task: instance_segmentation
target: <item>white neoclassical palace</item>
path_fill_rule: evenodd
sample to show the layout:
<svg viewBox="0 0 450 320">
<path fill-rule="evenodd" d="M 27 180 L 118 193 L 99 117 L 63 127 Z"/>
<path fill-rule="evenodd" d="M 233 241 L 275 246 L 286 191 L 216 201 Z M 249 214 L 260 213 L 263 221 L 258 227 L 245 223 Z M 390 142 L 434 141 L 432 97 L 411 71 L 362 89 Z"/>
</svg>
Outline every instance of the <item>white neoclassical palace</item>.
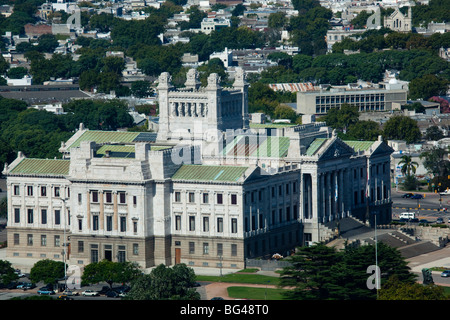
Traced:
<svg viewBox="0 0 450 320">
<path fill-rule="evenodd" d="M 170 265 L 182 262 L 190 266 L 236 268 L 244 268 L 246 259 L 287 252 L 295 247 L 329 239 L 335 236 L 337 220 L 349 216 L 372 221 L 375 213 L 380 224 L 391 220 L 390 159 L 391 149 L 382 141 L 342 141 L 323 123 L 312 122 L 301 125 L 272 128 L 268 126 L 255 128 L 249 122 L 247 102 L 248 87 L 243 70 L 238 70 L 233 88 L 222 88 L 216 73 L 209 76 L 207 87 L 201 87 L 195 69 L 188 72 L 185 88 L 173 88 L 169 73 L 160 74 L 158 87 L 160 118 L 158 133 L 117 132 L 89 130 L 82 125 L 72 137 L 61 145 L 62 159 L 31 159 L 19 152 L 12 164 L 6 164 L 3 173 L 7 178 L 8 204 L 8 257 L 64 260 L 81 267 L 104 259 L 115 261 L 134 261 L 146 268 L 162 263 Z"/>
</svg>

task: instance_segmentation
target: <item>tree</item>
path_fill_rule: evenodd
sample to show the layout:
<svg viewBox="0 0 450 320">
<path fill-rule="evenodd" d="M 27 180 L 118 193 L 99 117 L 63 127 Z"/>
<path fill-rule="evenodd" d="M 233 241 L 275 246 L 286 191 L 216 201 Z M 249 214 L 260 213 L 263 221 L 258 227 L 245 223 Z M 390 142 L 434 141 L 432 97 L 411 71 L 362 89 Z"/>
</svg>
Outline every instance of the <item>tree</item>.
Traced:
<svg viewBox="0 0 450 320">
<path fill-rule="evenodd" d="M 409 99 L 422 99 L 426 100 L 434 96 L 438 96 L 445 95 L 449 84 L 449 81 L 441 77 L 435 76 L 437 75 L 427 74 L 422 77 L 418 77 L 411 80 L 409 84 Z"/>
<path fill-rule="evenodd" d="M 329 247 L 321 243 L 312 246 L 299 248 L 293 256 L 289 257 L 292 266 L 284 268 L 281 273 L 280 285 L 294 287 L 294 289 L 286 291 L 286 298 L 293 300 L 359 300 L 376 299 L 376 291 L 370 290 L 367 286 L 368 275 L 367 271 L 370 266 L 375 266 L 377 261 L 381 272 L 381 284 L 383 285 L 390 277 L 395 275 L 403 283 L 411 284 L 415 282 L 416 276 L 410 272 L 408 264 L 397 249 L 381 243 L 377 243 L 377 248 L 373 245 L 366 245 L 358 247 L 347 247 L 342 251 L 338 251 L 333 247 Z"/>
<path fill-rule="evenodd" d="M 246 10 L 245 6 L 242 4 L 240 3 L 235 6 L 235 7 L 231 12 L 232 16 L 237 16 L 235 17 L 239 16 L 243 15 L 243 14 Z"/>
<path fill-rule="evenodd" d="M 136 81 L 131 84 L 131 91 L 134 96 L 140 98 L 148 97 L 153 91 L 150 86 L 150 82 L 145 80 L 140 80 L 142 81 Z"/>
<path fill-rule="evenodd" d="M 308 247 L 300 247 L 296 253 L 288 259 L 292 262 L 292 267 L 285 267 L 281 272 L 280 286 L 294 286 L 295 288 L 286 292 L 286 295 L 289 300 L 325 300 L 333 298 L 333 290 L 335 287 L 335 276 L 334 269 L 341 259 L 340 255 L 334 247 L 328 247 L 323 244 L 318 244 Z"/>
<path fill-rule="evenodd" d="M 403 155 L 401 158 L 401 159 L 398 164 L 399 165 L 401 166 L 401 170 L 402 174 L 409 176 L 411 175 L 411 171 L 414 175 L 415 174 L 418 163 L 414 161 L 412 161 L 412 156 L 407 155 Z"/>
<path fill-rule="evenodd" d="M 291 120 L 292 123 L 295 123 L 298 117 L 298 116 L 295 110 L 292 108 L 286 105 L 281 105 L 281 104 L 277 106 L 274 111 L 274 117 L 277 119 L 287 119 Z"/>
<path fill-rule="evenodd" d="M 425 138 L 428 140 L 432 141 L 436 141 L 441 139 L 444 137 L 444 133 L 443 132 L 438 126 L 434 125 L 435 126 L 431 126 L 426 129 Z"/>
<path fill-rule="evenodd" d="M 269 28 L 281 29 L 282 28 L 287 24 L 288 20 L 286 16 L 286 13 L 282 12 L 274 12 L 276 13 L 271 13 L 268 18 L 268 24 Z"/>
<path fill-rule="evenodd" d="M 382 131 L 379 124 L 377 122 L 369 120 L 362 120 L 350 125 L 345 135 L 345 139 L 360 140 L 373 141 L 377 140 L 378 136 L 382 135 Z"/>
<path fill-rule="evenodd" d="M 346 131 L 348 127 L 354 124 L 358 121 L 359 117 L 358 107 L 346 104 L 342 104 L 340 108 L 330 108 L 326 115 L 324 119 L 328 126 L 339 130 Z"/>
<path fill-rule="evenodd" d="M 399 281 L 398 277 L 393 276 L 384 284 L 379 292 L 379 300 L 447 300 L 444 290 L 442 286 L 432 285 L 425 285 L 417 283 L 406 283 Z"/>
<path fill-rule="evenodd" d="M 82 284 L 90 284 L 94 283 L 105 282 L 109 284 L 111 289 L 114 283 L 127 283 L 132 281 L 138 277 L 141 273 L 138 265 L 130 262 L 114 262 L 107 260 L 103 260 L 101 261 L 92 263 L 86 266 L 84 270 L 83 274 L 81 278 Z"/>
<path fill-rule="evenodd" d="M 11 79 L 21 79 L 26 75 L 28 74 L 28 69 L 23 67 L 13 67 L 15 68 L 10 68 L 7 73 L 8 77 Z"/>
<path fill-rule="evenodd" d="M 199 300 L 201 295 L 194 289 L 195 281 L 195 274 L 192 268 L 187 267 L 185 264 L 177 264 L 171 268 L 161 264 L 153 269 L 150 274 L 140 276 L 132 282 L 130 291 L 128 293 L 125 299 L 130 300 Z"/>
<path fill-rule="evenodd" d="M 53 34 L 42 34 L 38 39 L 37 51 L 42 52 L 53 53 L 54 51 L 58 46 L 58 42 L 56 38 Z"/>
<path fill-rule="evenodd" d="M 13 281 L 17 280 L 19 278 L 15 271 L 12 267 L 10 262 L 5 260 L 0 260 L 0 284 L 6 285 Z"/>
<path fill-rule="evenodd" d="M 34 283 L 38 283 L 38 282 L 42 281 L 46 284 L 55 284 L 60 279 L 64 278 L 65 272 L 65 266 L 64 262 L 51 260 L 49 259 L 45 259 L 37 262 L 33 266 L 30 271 L 29 279 Z"/>
<path fill-rule="evenodd" d="M 408 143 L 413 143 L 419 141 L 421 137 L 421 133 L 416 120 L 410 118 L 406 116 L 401 115 L 399 116 L 395 116 L 389 119 L 385 124 L 383 130 L 383 135 L 385 139 L 395 139 L 404 140 Z"/>
<path fill-rule="evenodd" d="M 450 173 L 450 161 L 445 158 L 447 151 L 440 147 L 433 147 L 432 149 L 421 153 L 420 156 L 423 162 L 423 166 L 427 169 L 428 172 L 432 174 L 436 177 L 447 177 Z"/>
</svg>

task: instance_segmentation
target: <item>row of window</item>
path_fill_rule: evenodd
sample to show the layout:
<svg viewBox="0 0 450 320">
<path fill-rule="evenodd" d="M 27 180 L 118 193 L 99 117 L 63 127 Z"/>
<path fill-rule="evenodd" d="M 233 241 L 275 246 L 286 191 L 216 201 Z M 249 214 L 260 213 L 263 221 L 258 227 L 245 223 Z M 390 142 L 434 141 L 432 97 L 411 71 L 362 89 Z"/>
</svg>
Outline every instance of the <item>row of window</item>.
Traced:
<svg viewBox="0 0 450 320">
<path fill-rule="evenodd" d="M 381 111 L 385 110 L 385 104 L 383 103 L 369 103 L 371 104 L 359 105 L 358 104 L 359 110 L 359 111 L 363 112 L 364 111 Z M 336 104 L 332 104 L 334 105 L 328 105 L 316 106 L 316 113 L 326 113 L 332 108 L 340 107 L 340 105 Z"/>
<path fill-rule="evenodd" d="M 39 186 L 27 185 L 25 189 L 25 195 L 27 196 L 31 196 L 38 195 L 42 197 L 46 197 L 50 195 L 50 192 L 48 192 L 49 187 L 47 186 Z M 62 193 L 61 187 L 59 186 L 54 186 L 53 189 L 53 196 L 56 197 L 61 197 Z M 21 195 L 21 189 L 19 185 L 13 185 L 13 195 L 17 196 Z M 67 196 L 70 197 L 70 190 L 71 189 L 67 188 Z"/>
<path fill-rule="evenodd" d="M 208 192 L 205 192 L 201 193 L 201 200 L 203 204 L 209 204 L 210 202 L 210 196 Z M 195 203 L 196 201 L 196 193 L 194 192 L 188 192 L 187 195 L 187 202 L 190 203 Z M 224 204 L 224 197 L 223 193 L 217 193 L 216 195 L 215 204 Z M 174 202 L 179 203 L 183 202 L 182 201 L 181 196 L 181 192 L 178 191 L 174 193 Z M 237 205 L 237 194 L 231 194 L 230 197 L 230 201 L 229 203 L 233 205 Z"/>
<path fill-rule="evenodd" d="M 35 210 L 32 208 L 28 208 L 26 211 L 26 223 L 31 224 L 35 223 Z M 44 208 L 40 210 L 40 223 L 42 224 L 46 224 L 48 223 L 49 213 L 48 215 L 48 210 Z M 56 208 L 53 212 L 53 222 L 56 226 L 61 224 L 61 210 L 57 209 Z M 14 223 L 20 223 L 21 221 L 21 212 L 20 208 L 14 208 L 14 213 L 13 218 Z M 70 226 L 70 214 L 68 214 L 68 220 L 66 221 Z"/>
<path fill-rule="evenodd" d="M 112 231 L 113 229 L 113 216 L 111 215 L 106 215 L 105 218 L 105 231 Z M 122 232 L 126 232 L 127 230 L 127 217 L 125 216 L 119 216 L 119 231 Z M 95 214 L 92 217 L 92 231 L 96 231 L 100 230 L 99 225 L 100 220 L 100 216 Z M 138 230 L 137 221 L 133 221 L 133 233 L 137 233 Z M 78 226 L 80 232 L 82 229 L 82 219 L 78 219 Z"/>
<path fill-rule="evenodd" d="M 210 244 L 207 242 L 203 242 L 202 245 L 202 254 L 205 255 L 210 255 Z M 217 243 L 216 247 L 216 251 L 215 253 L 218 257 L 222 257 L 224 252 L 223 244 L 221 243 Z M 196 253 L 196 249 L 195 242 L 189 242 L 189 254 L 194 254 Z M 237 256 L 238 250 L 238 248 L 236 244 L 231 244 L 231 256 Z"/>
<path fill-rule="evenodd" d="M 295 204 L 292 208 L 292 212 L 290 206 L 276 210 L 272 210 L 270 215 L 272 225 L 279 223 L 288 222 L 297 220 L 299 216 L 298 213 L 298 206 Z M 254 231 L 258 229 L 264 229 L 266 226 L 266 217 L 261 213 L 255 215 L 251 215 L 251 217 L 245 217 L 244 222 L 244 228 L 245 232 Z"/>
<path fill-rule="evenodd" d="M 204 216 L 201 220 L 201 230 L 204 232 L 210 232 L 210 216 Z M 224 232 L 224 222 L 223 217 L 218 217 L 216 220 L 216 228 L 215 232 L 220 233 Z M 188 216 L 188 231 L 196 231 L 196 216 Z M 182 230 L 182 215 L 175 215 L 175 230 L 180 231 Z M 238 227 L 237 218 L 231 218 L 231 233 L 238 233 Z"/>
<path fill-rule="evenodd" d="M 65 245 L 61 241 L 61 236 L 59 235 L 54 235 L 53 238 L 53 246 L 56 247 L 60 247 Z M 44 247 L 48 245 L 48 239 L 47 235 L 41 233 L 40 238 L 40 245 Z M 34 235 L 32 234 L 27 234 L 27 246 L 33 246 L 34 244 Z M 13 239 L 14 245 L 20 245 L 20 234 L 16 233 L 13 235 Z"/>
<path fill-rule="evenodd" d="M 31 224 L 35 223 L 35 210 L 31 208 L 27 208 L 26 223 Z M 40 216 L 39 224 L 47 224 L 49 217 L 48 210 L 44 208 L 40 210 Z M 123 232 L 127 232 L 127 218 L 124 216 L 119 216 L 119 231 Z M 61 224 L 61 210 L 57 209 L 53 211 L 53 222 L 56 226 Z M 106 215 L 105 219 L 106 231 L 112 231 L 113 227 L 113 215 Z M 97 231 L 99 230 L 99 215 L 94 214 L 92 217 L 92 230 Z M 14 223 L 21 223 L 21 213 L 20 208 L 14 208 L 14 214 L 13 218 Z M 82 232 L 82 220 L 81 217 L 78 221 L 78 230 Z M 137 234 L 137 221 L 133 221 L 133 232 Z M 70 226 L 70 212 L 68 212 L 68 218 L 66 222 Z"/>
<path fill-rule="evenodd" d="M 90 190 L 90 201 L 93 203 L 99 203 L 102 196 L 105 203 L 112 204 L 114 200 L 113 199 L 113 192 L 111 191 L 106 191 L 100 192 L 96 190 L 92 190 L 91 192 Z M 117 193 L 118 197 L 118 203 L 121 204 L 126 204 L 127 202 L 126 192 L 122 191 L 118 191 Z M 78 202 L 82 204 L 82 194 L 78 194 Z M 136 196 L 133 196 L 133 204 L 135 205 L 137 204 L 137 200 Z"/>
<path fill-rule="evenodd" d="M 316 104 L 320 105 L 321 104 L 331 104 L 338 103 L 336 104 L 344 103 L 348 103 L 371 102 L 375 102 L 384 101 L 385 97 L 384 98 L 384 94 L 368 94 L 366 95 L 362 94 L 364 95 L 332 96 L 326 96 L 316 97 Z"/>
</svg>

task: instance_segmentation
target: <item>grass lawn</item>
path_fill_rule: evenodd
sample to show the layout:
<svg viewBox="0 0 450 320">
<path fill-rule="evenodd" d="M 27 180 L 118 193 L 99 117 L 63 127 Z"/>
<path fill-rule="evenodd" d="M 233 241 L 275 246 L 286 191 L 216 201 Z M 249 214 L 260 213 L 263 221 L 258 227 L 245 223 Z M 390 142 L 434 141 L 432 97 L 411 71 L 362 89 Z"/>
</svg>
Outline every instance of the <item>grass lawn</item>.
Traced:
<svg viewBox="0 0 450 320">
<path fill-rule="evenodd" d="M 241 283 L 258 284 L 263 284 L 278 285 L 279 281 L 279 277 L 273 277 L 264 275 L 260 275 L 251 273 L 250 274 L 246 273 L 234 273 L 232 274 L 223 275 L 222 277 L 218 276 L 207 276 L 197 275 L 196 280 L 198 281 L 221 282 Z"/>
<path fill-rule="evenodd" d="M 262 288 L 244 287 L 240 287 L 236 286 L 237 287 L 229 287 L 227 290 L 230 297 L 238 299 L 274 300 L 284 300 L 284 297 L 281 292 L 288 291 L 284 289 Z"/>
</svg>

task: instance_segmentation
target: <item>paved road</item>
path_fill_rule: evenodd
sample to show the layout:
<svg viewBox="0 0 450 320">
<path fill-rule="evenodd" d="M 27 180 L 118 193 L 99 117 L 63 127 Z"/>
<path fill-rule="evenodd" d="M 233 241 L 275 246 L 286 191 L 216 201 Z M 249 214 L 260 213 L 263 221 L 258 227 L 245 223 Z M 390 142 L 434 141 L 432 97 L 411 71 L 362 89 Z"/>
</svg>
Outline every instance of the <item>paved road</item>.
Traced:
<svg viewBox="0 0 450 320">
<path fill-rule="evenodd" d="M 439 217 L 443 218 L 445 223 L 448 223 L 450 216 L 450 196 L 442 196 L 441 198 L 439 194 L 431 193 L 418 193 L 424 195 L 424 198 L 419 200 L 414 199 L 402 198 L 402 196 L 406 192 L 396 192 L 394 189 L 392 193 L 393 209 L 393 218 L 396 218 L 402 212 L 410 211 L 411 212 L 417 212 L 419 216 L 419 219 L 426 219 L 431 221 L 435 221 Z M 439 209 L 443 209 L 448 208 L 447 212 Z"/>
</svg>

